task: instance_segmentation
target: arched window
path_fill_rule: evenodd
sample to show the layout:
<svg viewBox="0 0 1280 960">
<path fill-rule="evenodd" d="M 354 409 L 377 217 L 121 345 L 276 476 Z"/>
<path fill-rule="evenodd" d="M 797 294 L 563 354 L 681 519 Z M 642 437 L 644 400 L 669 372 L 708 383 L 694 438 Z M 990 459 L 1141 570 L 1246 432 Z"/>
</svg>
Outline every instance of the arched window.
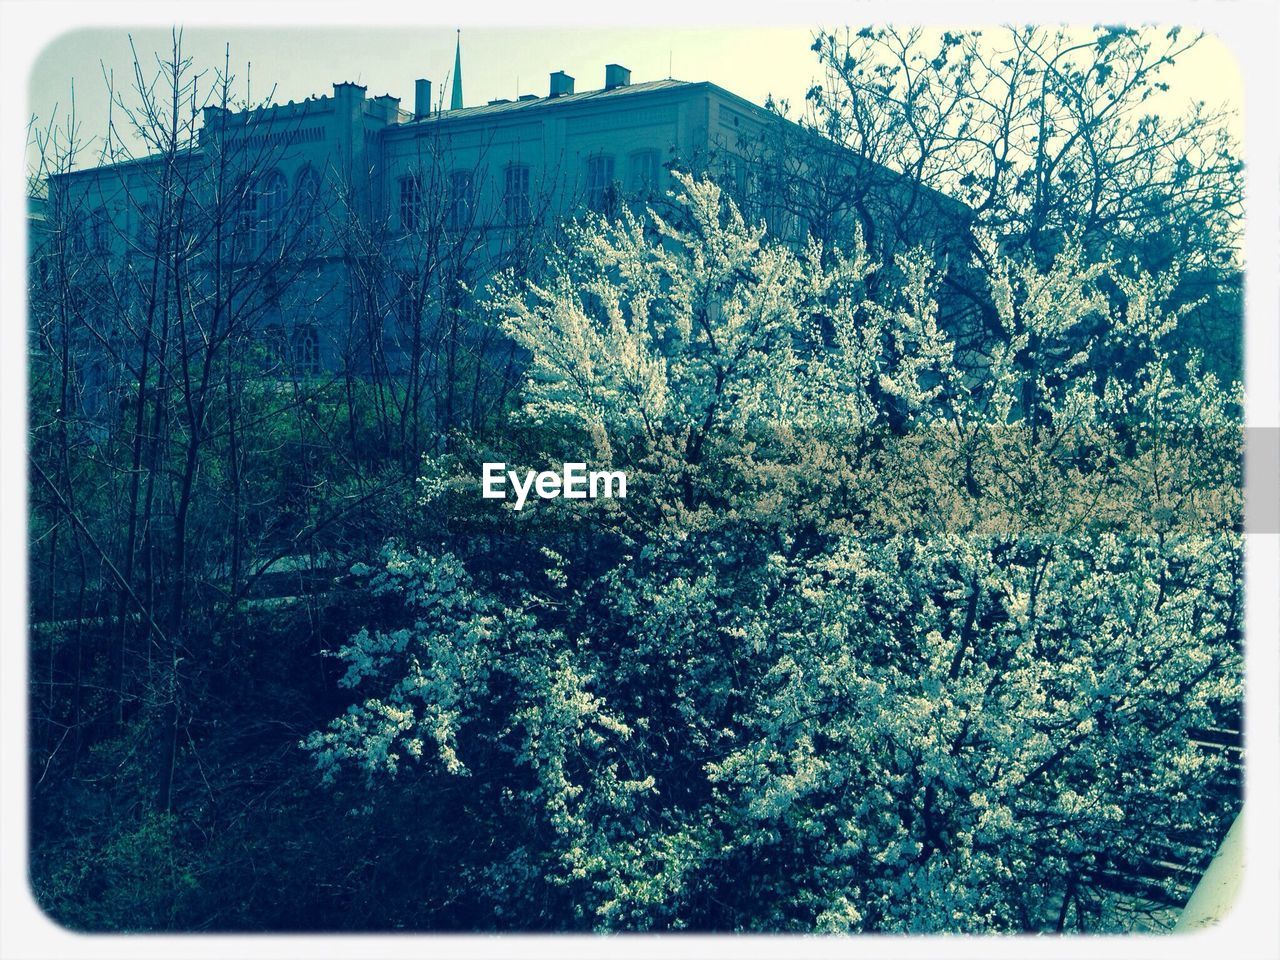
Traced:
<svg viewBox="0 0 1280 960">
<path fill-rule="evenodd" d="M 295 328 L 292 339 L 292 358 L 297 373 L 303 375 L 314 375 L 320 373 L 320 349 L 318 332 L 314 324 L 300 324 Z"/>
<path fill-rule="evenodd" d="M 252 181 L 246 176 L 236 182 L 230 200 L 230 206 L 233 217 L 233 237 L 237 254 L 243 256 L 250 252 L 256 239 L 257 206 L 256 195 Z"/>
<path fill-rule="evenodd" d="M 304 167 L 298 176 L 295 190 L 294 215 L 300 231 L 300 238 L 305 248 L 313 248 L 319 245 L 322 212 L 321 205 L 321 178 L 315 169 L 309 165 Z"/>
<path fill-rule="evenodd" d="M 283 330 L 279 324 L 272 323 L 267 325 L 262 332 L 262 339 L 266 359 L 273 366 L 285 359 L 284 339 Z"/>
<path fill-rule="evenodd" d="M 254 251 L 264 251 L 271 245 L 279 245 L 281 238 L 281 232 L 288 194 L 287 178 L 278 170 L 272 170 L 265 175 L 257 185 L 256 196 L 256 222 L 257 241 L 253 246 Z"/>
</svg>

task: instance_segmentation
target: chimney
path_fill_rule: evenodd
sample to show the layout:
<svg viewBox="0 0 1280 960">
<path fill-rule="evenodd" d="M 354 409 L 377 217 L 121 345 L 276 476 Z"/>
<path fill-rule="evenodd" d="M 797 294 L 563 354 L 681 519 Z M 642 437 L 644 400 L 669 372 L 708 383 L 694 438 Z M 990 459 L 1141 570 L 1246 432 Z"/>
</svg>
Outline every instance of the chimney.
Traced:
<svg viewBox="0 0 1280 960">
<path fill-rule="evenodd" d="M 389 94 L 385 94 L 377 97 L 371 98 L 370 103 L 372 108 L 371 113 L 381 118 L 384 123 L 391 124 L 398 122 L 399 106 L 400 99 Z"/>
<path fill-rule="evenodd" d="M 206 139 L 221 133 L 226 125 L 229 111 L 219 106 L 203 106 L 203 123 L 198 135 L 200 143 L 204 143 Z"/>
<path fill-rule="evenodd" d="M 571 95 L 574 93 L 574 78 L 561 71 L 550 74 L 550 89 L 549 96 L 552 98 Z"/>
<path fill-rule="evenodd" d="M 431 112 L 431 99 L 432 83 L 429 79 L 418 78 L 415 83 L 414 120 L 420 120 L 429 116 Z"/>
<path fill-rule="evenodd" d="M 357 97 L 362 101 L 367 88 L 366 86 L 347 81 L 333 83 L 334 95 L 335 99 L 353 98 Z"/>
<path fill-rule="evenodd" d="M 605 89 L 610 90 L 619 87 L 630 86 L 630 70 L 618 64 L 607 64 L 605 68 Z"/>
</svg>

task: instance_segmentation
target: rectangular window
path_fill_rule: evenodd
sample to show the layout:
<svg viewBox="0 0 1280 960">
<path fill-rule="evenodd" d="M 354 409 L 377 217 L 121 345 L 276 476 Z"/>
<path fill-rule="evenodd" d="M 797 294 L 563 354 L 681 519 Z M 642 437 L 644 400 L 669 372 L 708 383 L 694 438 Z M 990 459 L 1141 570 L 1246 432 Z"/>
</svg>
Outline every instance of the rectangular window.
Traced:
<svg viewBox="0 0 1280 960">
<path fill-rule="evenodd" d="M 760 182 L 760 204 L 768 232 L 772 236 L 784 241 L 792 241 L 796 239 L 795 233 L 794 200 L 789 180 L 779 166 Z"/>
<path fill-rule="evenodd" d="M 421 335 L 418 329 L 419 304 L 413 281 L 409 276 L 401 276 L 395 282 L 395 287 L 391 290 L 392 310 L 389 316 L 384 317 L 381 334 L 381 349 L 383 360 L 389 370 L 400 371 L 403 366 L 403 361 L 415 340 L 415 333 Z"/>
<path fill-rule="evenodd" d="M 773 237 L 783 241 L 793 241 L 795 237 L 795 223 L 791 211 L 781 202 L 773 202 L 766 205 L 764 213 L 764 217 L 768 233 Z"/>
<path fill-rule="evenodd" d="M 586 188 L 588 208 L 597 212 L 604 213 L 611 212 L 615 195 L 614 182 L 614 156 L 605 154 L 588 158 Z"/>
<path fill-rule="evenodd" d="M 422 228 L 424 217 L 421 184 L 416 174 L 410 174 L 399 178 L 399 200 L 400 222 L 402 229 L 407 232 L 415 232 Z"/>
<path fill-rule="evenodd" d="M 399 332 L 404 333 L 414 330 L 418 319 L 418 304 L 413 283 L 409 278 L 403 277 L 399 281 L 398 289 L 395 294 L 395 314 Z"/>
<path fill-rule="evenodd" d="M 744 157 L 734 156 L 729 160 L 729 185 L 732 191 L 732 198 L 737 204 L 741 213 L 749 221 L 757 219 L 759 214 L 759 198 L 758 177 L 752 164 Z"/>
<path fill-rule="evenodd" d="M 446 225 L 450 230 L 459 231 L 466 229 L 470 225 L 473 200 L 473 183 L 471 171 L 455 171 L 450 175 L 448 204 Z"/>
<path fill-rule="evenodd" d="M 136 238 L 138 246 L 145 252 L 153 250 L 157 243 L 158 232 L 157 209 L 153 202 L 147 201 L 142 206 L 138 212 L 136 228 Z M 247 230 L 247 225 L 251 218 L 245 218 L 243 203 L 236 206 L 236 227 L 237 231 Z"/>
<path fill-rule="evenodd" d="M 512 164 L 506 168 L 504 199 L 504 214 L 508 224 L 517 225 L 528 223 L 531 218 L 530 185 L 530 169 L 526 166 Z"/>
<path fill-rule="evenodd" d="M 631 193 L 638 197 L 644 197 L 652 194 L 656 191 L 659 181 L 659 158 L 657 150 L 644 150 L 632 154 L 630 158 L 630 172 L 629 185 Z"/>
<path fill-rule="evenodd" d="M 91 212 L 90 223 L 90 244 L 93 251 L 97 253 L 104 253 L 108 250 L 110 222 L 109 216 L 105 209 L 98 209 Z"/>
</svg>

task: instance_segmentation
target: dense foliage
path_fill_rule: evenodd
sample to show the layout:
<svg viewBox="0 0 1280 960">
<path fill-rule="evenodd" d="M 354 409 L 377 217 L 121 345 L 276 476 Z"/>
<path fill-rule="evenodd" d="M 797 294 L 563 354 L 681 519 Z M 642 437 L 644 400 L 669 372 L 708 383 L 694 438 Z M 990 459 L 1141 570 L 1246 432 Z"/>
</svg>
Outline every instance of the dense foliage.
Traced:
<svg viewBox="0 0 1280 960">
<path fill-rule="evenodd" d="M 404 602 L 402 626 L 358 633 L 338 652 L 357 703 L 306 742 L 330 782 L 348 769 L 367 778 L 372 798 L 413 767 L 465 783 L 472 814 L 506 839 L 483 869 L 483 895 L 499 924 L 655 929 L 987 930 L 1097 923 L 1107 875 L 1148 855 L 1154 840 L 1176 830 L 1218 831 L 1220 811 L 1203 788 L 1212 766 L 1188 736 L 1239 697 L 1239 583 L 1233 431 L 1237 397 L 1197 370 L 1172 371 L 1160 343 L 1177 320 L 1160 307 L 1161 281 L 1084 263 L 1071 243 L 1045 273 L 1006 263 L 991 282 L 1006 334 L 976 381 L 961 377 L 934 317 L 932 264 L 904 256 L 890 303 L 863 300 L 866 256 L 771 246 L 709 182 L 683 181 L 684 222 L 593 222 L 573 232 L 546 284 L 510 291 L 508 330 L 532 355 L 521 414 L 534 429 L 529 461 L 588 458 L 628 470 L 634 492 L 625 501 L 557 502 L 499 519 L 478 504 L 473 464 L 435 478 L 422 509 L 448 515 L 452 537 L 389 551 L 373 589 Z M 1147 360 L 1132 380 L 1070 375 L 1113 339 Z M 1081 343 L 1076 328 L 1102 318 L 1105 334 Z"/>
</svg>

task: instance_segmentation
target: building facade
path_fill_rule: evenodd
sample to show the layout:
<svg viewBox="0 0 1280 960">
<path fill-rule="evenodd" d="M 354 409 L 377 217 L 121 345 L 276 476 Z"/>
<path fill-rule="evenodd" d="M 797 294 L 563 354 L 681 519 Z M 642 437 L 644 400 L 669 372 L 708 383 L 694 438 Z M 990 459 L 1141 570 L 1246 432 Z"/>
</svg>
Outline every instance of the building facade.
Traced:
<svg viewBox="0 0 1280 960">
<path fill-rule="evenodd" d="M 418 79 L 411 111 L 392 95 L 371 96 L 358 83 L 335 83 L 331 95 L 245 109 L 206 105 L 191 129 L 148 157 L 63 173 L 50 182 L 50 215 L 61 227 L 45 233 L 61 249 L 68 271 L 85 275 L 87 314 L 99 316 L 93 339 L 107 343 L 151 322 L 137 315 L 183 302 L 207 337 L 253 337 L 291 377 L 333 373 L 393 377 L 434 364 L 432 375 L 454 376 L 459 350 L 488 366 L 494 342 L 449 338 L 450 319 L 496 271 L 534 269 L 557 225 L 588 210 L 615 215 L 623 204 L 663 206 L 675 170 L 715 176 L 751 217 L 766 220 L 772 235 L 799 245 L 812 233 L 829 243 L 851 243 L 854 219 L 866 213 L 841 206 L 846 188 L 830 188 L 833 169 L 844 182 L 880 177 L 894 190 L 892 174 L 858 166 L 849 155 L 768 110 L 709 82 L 662 80 L 634 84 L 625 66 L 608 64 L 600 88 L 578 93 L 573 76 L 550 73 L 546 92 L 466 108 L 456 72 L 449 110 L 426 79 Z M 85 383 L 109 380 L 109 361 L 90 352 Z"/>
</svg>

